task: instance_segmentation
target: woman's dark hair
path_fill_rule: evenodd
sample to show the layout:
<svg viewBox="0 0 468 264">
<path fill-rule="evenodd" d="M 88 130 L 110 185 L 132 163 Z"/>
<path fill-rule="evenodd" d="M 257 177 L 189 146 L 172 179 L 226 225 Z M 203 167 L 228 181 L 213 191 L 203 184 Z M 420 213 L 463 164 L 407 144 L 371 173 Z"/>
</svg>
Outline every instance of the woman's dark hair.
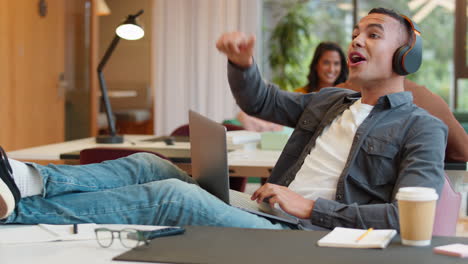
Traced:
<svg viewBox="0 0 468 264">
<path fill-rule="evenodd" d="M 337 51 L 340 57 L 341 68 L 340 73 L 333 85 L 337 85 L 338 84 L 346 81 L 348 74 L 347 61 L 345 56 L 342 50 L 339 45 L 333 42 L 321 42 L 317 47 L 314 54 L 313 58 L 309 67 L 309 71 L 307 88 L 307 92 L 312 92 L 318 90 L 318 81 L 319 81 L 316 69 L 318 63 L 323 54 L 327 51 Z"/>
</svg>

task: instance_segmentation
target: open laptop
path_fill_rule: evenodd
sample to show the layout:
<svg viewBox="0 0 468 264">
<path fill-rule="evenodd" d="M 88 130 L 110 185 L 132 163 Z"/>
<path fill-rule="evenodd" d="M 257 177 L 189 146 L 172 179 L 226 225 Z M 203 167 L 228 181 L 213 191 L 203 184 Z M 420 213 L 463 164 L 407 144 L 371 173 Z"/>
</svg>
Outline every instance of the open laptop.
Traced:
<svg viewBox="0 0 468 264">
<path fill-rule="evenodd" d="M 192 176 L 202 188 L 226 203 L 243 210 L 273 220 L 293 224 L 298 224 L 298 219 L 291 216 L 276 208 L 272 208 L 269 204 L 264 202 L 259 204 L 257 202 L 250 199 L 250 195 L 229 189 L 229 173 L 227 159 L 226 130 L 224 126 L 205 117 L 193 111 L 189 111 L 190 146 L 191 152 Z"/>
</svg>

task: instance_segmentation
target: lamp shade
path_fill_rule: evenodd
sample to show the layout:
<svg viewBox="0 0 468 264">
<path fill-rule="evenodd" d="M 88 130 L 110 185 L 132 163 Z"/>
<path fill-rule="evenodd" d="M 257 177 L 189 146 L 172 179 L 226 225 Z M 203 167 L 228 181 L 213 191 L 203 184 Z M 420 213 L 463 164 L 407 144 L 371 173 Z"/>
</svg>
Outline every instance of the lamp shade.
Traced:
<svg viewBox="0 0 468 264">
<path fill-rule="evenodd" d="M 116 34 L 121 38 L 128 40 L 136 40 L 142 38 L 144 35 L 144 31 L 142 27 L 136 22 L 137 17 L 141 15 L 145 11 L 141 10 L 134 15 L 129 15 L 123 23 L 116 28 Z"/>
<path fill-rule="evenodd" d="M 97 15 L 100 16 L 105 16 L 110 14 L 110 10 L 108 6 L 105 1 L 106 0 L 97 0 L 97 7 L 96 5 Z"/>
<path fill-rule="evenodd" d="M 124 39 L 131 40 L 136 40 L 142 38 L 144 35 L 144 29 L 135 23 L 125 23 L 123 24 L 122 24 L 116 28 L 116 34 L 120 37 Z"/>
</svg>

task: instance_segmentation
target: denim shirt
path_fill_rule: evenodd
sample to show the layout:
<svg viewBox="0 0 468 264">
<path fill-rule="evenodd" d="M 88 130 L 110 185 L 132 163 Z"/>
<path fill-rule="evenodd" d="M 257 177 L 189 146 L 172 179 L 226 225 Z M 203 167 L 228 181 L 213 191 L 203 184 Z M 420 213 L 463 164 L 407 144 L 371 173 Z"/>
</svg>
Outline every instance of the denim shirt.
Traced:
<svg viewBox="0 0 468 264">
<path fill-rule="evenodd" d="M 332 229 L 337 226 L 359 228 L 399 229 L 398 212 L 395 196 L 399 188 L 410 186 L 433 187 L 440 194 L 444 181 L 443 164 L 448 130 L 445 124 L 414 104 L 412 94 L 408 92 L 400 92 L 382 96 L 371 112 L 356 131 L 348 158 L 337 183 L 335 201 L 320 198 L 316 200 L 310 219 L 302 219 L 300 228 L 307 228 L 310 224 Z M 302 94 L 283 91 L 276 86 L 263 81 L 257 67 L 253 65 L 247 69 L 241 69 L 230 63 L 228 63 L 228 76 L 230 87 L 238 105 L 248 114 L 276 123 L 295 128 L 280 156 L 268 180 L 271 183 L 287 186 L 293 181 L 305 158 L 314 146 L 317 138 L 328 125 L 361 97 L 360 93 L 340 88 L 325 88 L 316 93 Z"/>
</svg>

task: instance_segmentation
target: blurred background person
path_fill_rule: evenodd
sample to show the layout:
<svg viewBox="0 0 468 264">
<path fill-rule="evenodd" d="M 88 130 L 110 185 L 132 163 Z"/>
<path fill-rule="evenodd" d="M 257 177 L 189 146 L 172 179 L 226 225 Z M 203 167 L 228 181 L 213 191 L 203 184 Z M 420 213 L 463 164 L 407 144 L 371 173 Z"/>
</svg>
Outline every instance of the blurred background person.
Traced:
<svg viewBox="0 0 468 264">
<path fill-rule="evenodd" d="M 335 86 L 346 81 L 348 74 L 347 61 L 343 51 L 342 50 L 339 45 L 333 42 L 322 42 L 316 47 L 313 58 L 309 66 L 308 84 L 294 90 L 295 92 L 306 93 L 319 91 L 322 88 Z M 240 111 L 236 117 L 242 127 L 247 130 L 260 132 L 271 131 L 280 131 L 284 128 L 279 125 L 250 116 L 241 111 Z"/>
<path fill-rule="evenodd" d="M 306 86 L 295 89 L 295 92 L 307 93 L 319 91 L 321 89 L 327 87 L 333 87 L 340 83 L 346 82 L 348 74 L 347 60 L 345 55 L 339 45 L 333 42 L 321 42 L 315 50 L 313 58 L 309 66 L 308 84 Z"/>
</svg>

